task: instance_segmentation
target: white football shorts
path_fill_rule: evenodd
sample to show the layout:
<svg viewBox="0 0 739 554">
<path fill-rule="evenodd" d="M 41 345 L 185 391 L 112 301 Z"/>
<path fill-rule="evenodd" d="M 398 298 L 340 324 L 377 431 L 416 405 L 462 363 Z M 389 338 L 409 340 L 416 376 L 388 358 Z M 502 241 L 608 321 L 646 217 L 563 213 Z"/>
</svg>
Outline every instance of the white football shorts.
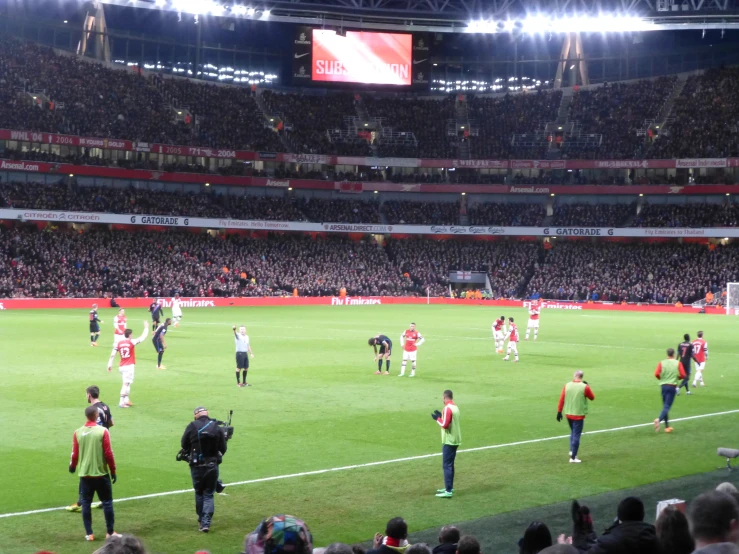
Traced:
<svg viewBox="0 0 739 554">
<path fill-rule="evenodd" d="M 134 365 L 128 365 L 126 366 L 119 367 L 119 371 L 122 377 L 122 381 L 129 384 L 133 383 L 134 379 Z"/>
<path fill-rule="evenodd" d="M 538 319 L 534 320 L 530 319 L 528 321 L 527 327 L 530 328 L 539 328 L 539 321 Z"/>
<path fill-rule="evenodd" d="M 417 351 L 415 351 L 409 352 L 404 350 L 403 353 L 403 361 L 409 360 L 415 362 L 417 358 Z"/>
</svg>

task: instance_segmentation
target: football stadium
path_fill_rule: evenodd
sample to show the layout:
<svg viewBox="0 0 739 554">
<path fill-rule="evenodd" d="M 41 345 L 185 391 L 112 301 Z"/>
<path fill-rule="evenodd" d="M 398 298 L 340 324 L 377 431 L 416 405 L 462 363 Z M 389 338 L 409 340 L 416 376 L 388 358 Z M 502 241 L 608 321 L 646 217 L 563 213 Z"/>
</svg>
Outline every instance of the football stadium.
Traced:
<svg viewBox="0 0 739 554">
<path fill-rule="evenodd" d="M 12 0 L 0 4 L 0 398 L 0 554 L 739 554 L 739 272 L 739 4 L 734 0 L 553 0 Z"/>
</svg>

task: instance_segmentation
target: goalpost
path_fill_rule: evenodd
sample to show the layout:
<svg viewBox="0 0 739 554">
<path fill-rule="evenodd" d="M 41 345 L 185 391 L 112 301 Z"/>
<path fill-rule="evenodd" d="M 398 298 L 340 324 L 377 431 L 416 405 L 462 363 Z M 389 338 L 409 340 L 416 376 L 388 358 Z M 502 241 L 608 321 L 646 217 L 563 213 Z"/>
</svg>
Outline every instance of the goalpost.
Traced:
<svg viewBox="0 0 739 554">
<path fill-rule="evenodd" d="M 739 283 L 733 282 L 735 283 L 727 283 L 726 307 L 726 311 L 727 315 L 739 315 Z"/>
</svg>

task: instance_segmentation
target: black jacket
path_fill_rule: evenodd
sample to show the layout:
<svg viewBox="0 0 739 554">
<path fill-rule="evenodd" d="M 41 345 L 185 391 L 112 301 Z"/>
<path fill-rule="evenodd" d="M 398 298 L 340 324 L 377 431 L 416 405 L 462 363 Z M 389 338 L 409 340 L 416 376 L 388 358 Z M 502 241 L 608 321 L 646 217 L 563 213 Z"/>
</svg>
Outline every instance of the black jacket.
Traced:
<svg viewBox="0 0 739 554">
<path fill-rule="evenodd" d="M 222 429 L 218 426 L 216 420 L 211 419 L 206 416 L 202 416 L 190 423 L 185 430 L 181 440 L 181 448 L 191 456 L 190 465 L 202 465 L 215 462 L 220 463 L 222 455 L 226 453 L 227 447 L 225 434 Z"/>
<path fill-rule="evenodd" d="M 455 554 L 457 547 L 457 543 L 442 543 L 433 548 L 432 554 Z"/>
<path fill-rule="evenodd" d="M 653 525 L 643 522 L 624 522 L 611 528 L 598 538 L 596 544 L 588 550 L 586 554 L 661 554 L 660 544 L 656 534 L 656 530 Z"/>
</svg>

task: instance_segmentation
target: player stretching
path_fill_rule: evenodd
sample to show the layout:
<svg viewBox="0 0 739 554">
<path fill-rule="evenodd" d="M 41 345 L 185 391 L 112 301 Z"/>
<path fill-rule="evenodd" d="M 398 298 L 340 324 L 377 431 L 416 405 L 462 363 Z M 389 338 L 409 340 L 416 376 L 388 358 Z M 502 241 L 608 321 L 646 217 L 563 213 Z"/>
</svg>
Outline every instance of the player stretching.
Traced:
<svg viewBox="0 0 739 554">
<path fill-rule="evenodd" d="M 172 318 L 174 322 L 174 326 L 175 328 L 179 327 L 179 324 L 182 317 L 181 302 L 179 294 L 175 294 L 175 296 L 172 300 Z"/>
<path fill-rule="evenodd" d="M 425 340 L 421 334 L 415 330 L 415 323 L 411 323 L 409 328 L 400 336 L 400 343 L 404 350 L 401 366 L 401 372 L 398 376 L 404 376 L 408 359 L 412 362 L 412 368 L 409 377 L 414 377 L 416 368 L 417 349 Z"/>
<path fill-rule="evenodd" d="M 514 362 L 518 362 L 519 360 L 517 348 L 517 344 L 519 340 L 519 335 L 518 330 L 513 317 L 509 317 L 508 343 L 506 356 L 503 359 L 503 361 L 508 361 L 512 350 L 514 353 Z"/>
<path fill-rule="evenodd" d="M 705 368 L 705 364 L 708 358 L 708 350 L 707 343 L 703 338 L 703 331 L 698 331 L 697 336 L 698 338 L 693 341 L 693 348 L 694 358 L 696 362 L 696 373 L 692 384 L 695 388 L 699 381 L 701 386 L 705 386 L 702 375 Z"/>
<path fill-rule="evenodd" d="M 378 368 L 375 374 L 382 374 L 382 361 L 385 360 L 386 366 L 385 374 L 389 376 L 391 350 L 392 348 L 392 342 L 386 335 L 378 335 L 369 339 L 368 344 L 374 348 L 375 357 L 374 359 L 378 364 Z M 378 345 L 380 346 L 379 353 L 378 352 Z"/>
<path fill-rule="evenodd" d="M 114 326 L 114 346 L 124 339 L 124 335 L 126 327 L 126 323 L 127 319 L 123 308 L 120 308 L 118 314 L 114 318 L 113 324 Z"/>
<path fill-rule="evenodd" d="M 162 357 L 167 346 L 164 337 L 167 331 L 167 329 L 172 323 L 172 319 L 168 318 L 164 321 L 164 325 L 160 325 L 153 334 L 152 342 L 156 351 L 158 356 L 157 365 L 157 370 L 163 370 L 167 368 L 162 365 Z"/>
<path fill-rule="evenodd" d="M 148 323 L 144 321 L 144 331 L 140 337 L 132 340 L 131 336 L 133 332 L 131 329 L 126 329 L 124 333 L 124 339 L 114 346 L 107 367 L 108 372 L 112 371 L 112 365 L 117 352 L 120 356 L 119 370 L 121 374 L 123 383 L 120 394 L 119 408 L 127 408 L 133 405 L 129 400 L 130 387 L 134 380 L 135 358 L 135 346 L 143 341 L 148 334 Z"/>
<path fill-rule="evenodd" d="M 98 318 L 97 309 L 98 308 L 97 304 L 93 304 L 92 309 L 89 314 L 89 327 L 91 343 L 91 346 L 96 347 L 100 332 L 100 324 L 104 322 Z"/>
<path fill-rule="evenodd" d="M 162 313 L 162 307 L 160 303 L 155 301 L 150 304 L 149 309 L 152 319 L 152 329 L 155 331 L 160 324 L 160 320 Z"/>
<path fill-rule="evenodd" d="M 496 353 L 502 353 L 506 334 L 505 320 L 505 316 L 500 316 L 500 318 L 495 321 L 492 327 L 493 329 L 493 334 L 495 342 Z"/>
<path fill-rule="evenodd" d="M 529 311 L 529 318 L 528 322 L 525 336 L 525 340 L 529 340 L 530 331 L 533 327 L 534 330 L 534 340 L 536 340 L 538 335 L 539 325 L 539 318 L 541 307 L 539 300 L 534 300 L 530 302 Z"/>
</svg>

